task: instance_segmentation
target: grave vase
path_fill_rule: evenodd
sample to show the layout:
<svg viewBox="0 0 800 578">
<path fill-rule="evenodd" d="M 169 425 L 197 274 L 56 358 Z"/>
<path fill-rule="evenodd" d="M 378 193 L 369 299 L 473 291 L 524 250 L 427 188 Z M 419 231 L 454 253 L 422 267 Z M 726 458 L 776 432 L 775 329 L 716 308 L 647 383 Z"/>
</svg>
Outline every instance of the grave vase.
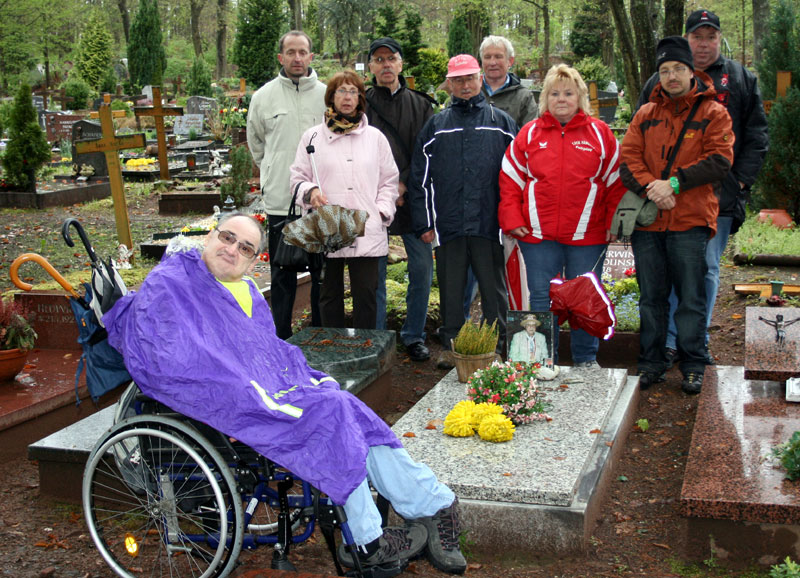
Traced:
<svg viewBox="0 0 800 578">
<path fill-rule="evenodd" d="M 764 209 L 759 212 L 758 221 L 761 222 L 771 222 L 772 225 L 781 229 L 791 228 L 793 225 L 793 221 L 791 216 L 786 210 L 780 209 Z"/>
<path fill-rule="evenodd" d="M 0 383 L 13 381 L 15 377 L 24 367 L 28 354 L 28 350 L 14 349 L 8 350 L 0 350 Z"/>
</svg>

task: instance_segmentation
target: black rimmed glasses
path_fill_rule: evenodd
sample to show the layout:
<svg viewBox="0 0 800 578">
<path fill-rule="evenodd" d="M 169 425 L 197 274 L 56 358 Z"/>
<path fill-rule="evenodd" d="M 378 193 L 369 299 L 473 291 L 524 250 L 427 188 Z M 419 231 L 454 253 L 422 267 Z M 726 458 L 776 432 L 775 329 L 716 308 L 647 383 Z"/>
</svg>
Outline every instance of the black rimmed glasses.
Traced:
<svg viewBox="0 0 800 578">
<path fill-rule="evenodd" d="M 256 255 L 256 250 L 250 245 L 238 241 L 236 235 L 225 230 L 217 229 L 219 239 L 226 245 L 233 245 L 238 242 L 238 252 L 247 259 L 253 259 Z"/>
</svg>

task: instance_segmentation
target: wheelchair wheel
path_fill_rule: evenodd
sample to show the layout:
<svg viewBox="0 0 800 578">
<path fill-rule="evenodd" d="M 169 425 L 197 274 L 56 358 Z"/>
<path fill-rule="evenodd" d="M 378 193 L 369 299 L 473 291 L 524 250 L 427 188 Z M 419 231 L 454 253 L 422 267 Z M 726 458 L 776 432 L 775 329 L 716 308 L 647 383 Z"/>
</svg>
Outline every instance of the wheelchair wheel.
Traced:
<svg viewBox="0 0 800 578">
<path fill-rule="evenodd" d="M 241 549 L 244 529 L 242 507 L 233 477 L 225 462 L 211 444 L 192 428 L 176 420 L 159 416 L 139 416 L 123 420 L 114 426 L 96 445 L 89 458 L 84 474 L 82 497 L 87 527 L 101 555 L 117 575 L 128 578 L 142 576 L 188 576 L 205 578 L 227 576 L 235 565 Z"/>
</svg>

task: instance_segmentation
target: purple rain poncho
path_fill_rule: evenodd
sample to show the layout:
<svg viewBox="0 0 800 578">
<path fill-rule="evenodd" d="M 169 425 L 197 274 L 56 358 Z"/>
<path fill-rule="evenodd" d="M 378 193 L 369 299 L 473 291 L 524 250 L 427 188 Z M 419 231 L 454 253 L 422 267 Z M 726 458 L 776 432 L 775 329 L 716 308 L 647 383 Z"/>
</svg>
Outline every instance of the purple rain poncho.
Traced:
<svg viewBox="0 0 800 578">
<path fill-rule="evenodd" d="M 387 445 L 396 449 L 403 446 L 388 426 L 358 398 L 342 390 L 332 378 L 308 366 L 300 349 L 277 338 L 269 306 L 252 284 L 248 283 L 253 300 L 252 318 L 248 318 L 227 288 L 220 284 L 208 270 L 197 251 L 174 254 L 155 268 L 147 277 L 140 290 L 126 295 L 103 317 L 111 345 L 122 353 L 128 370 L 143 393 L 181 413 L 209 425 L 245 443 L 330 496 L 337 503 L 343 505 L 350 493 L 366 478 L 366 457 L 370 446 Z"/>
</svg>

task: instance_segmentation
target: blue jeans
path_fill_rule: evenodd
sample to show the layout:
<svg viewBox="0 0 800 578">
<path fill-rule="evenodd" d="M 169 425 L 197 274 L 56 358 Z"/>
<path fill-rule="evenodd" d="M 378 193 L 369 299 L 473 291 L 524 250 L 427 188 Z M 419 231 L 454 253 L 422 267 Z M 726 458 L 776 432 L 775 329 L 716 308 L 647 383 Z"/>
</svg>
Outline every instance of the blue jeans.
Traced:
<svg viewBox="0 0 800 578">
<path fill-rule="evenodd" d="M 530 294 L 530 306 L 533 311 L 550 311 L 550 280 L 563 273 L 567 280 L 593 270 L 599 278 L 602 272 L 607 245 L 568 245 L 555 241 L 545 241 L 538 243 L 519 242 L 519 246 L 526 266 L 528 287 Z M 571 331 L 571 351 L 573 364 L 595 361 L 600 340 L 580 329 L 573 329 Z M 553 352 L 554 362 L 558 363 L 558 326 L 554 324 L 554 333 Z"/>
<path fill-rule="evenodd" d="M 433 261 L 431 244 L 422 242 L 415 234 L 403 234 L 402 236 L 408 259 L 407 265 L 408 285 L 406 296 L 406 303 L 407 309 L 406 318 L 400 333 L 401 339 L 406 346 L 416 343 L 425 341 L 425 329 L 431 285 L 433 276 Z M 376 329 L 386 329 L 386 277 L 387 257 L 381 257 L 379 263 L 379 274 L 377 296 L 377 318 Z"/>
<path fill-rule="evenodd" d="M 710 326 L 720 282 L 719 277 L 720 261 L 727 245 L 733 221 L 733 217 L 718 216 L 717 221 L 717 234 L 707 242 L 706 255 L 706 261 L 708 270 L 705 277 L 705 285 L 707 306 L 706 317 L 706 329 Z M 666 343 L 667 348 L 676 349 L 676 341 L 677 331 L 674 320 L 674 314 L 677 307 L 677 297 L 673 288 L 670 294 L 669 300 L 670 306 L 668 331 Z M 705 346 L 708 347 L 709 337 L 707 330 L 705 336 Z"/>
<path fill-rule="evenodd" d="M 471 316 L 471 306 L 478 292 L 478 286 L 477 279 L 474 274 L 471 267 L 469 267 L 467 273 L 467 279 L 464 300 L 464 314 L 465 320 L 469 320 Z"/>
<path fill-rule="evenodd" d="M 706 251 L 709 229 L 705 227 L 695 227 L 687 231 L 634 231 L 632 241 L 637 277 L 641 292 L 639 307 L 641 320 L 639 370 L 660 375 L 666 368 L 665 350 L 668 322 L 670 288 L 674 287 L 678 302 L 674 318 L 677 330 L 677 350 L 681 359 L 680 370 L 684 375 L 690 372 L 703 372 L 705 368 L 704 355 L 704 340 L 706 316 L 706 297 L 702 282 L 707 274 Z"/>
<path fill-rule="evenodd" d="M 441 509 L 450 506 L 455 499 L 455 494 L 445 485 L 440 483 L 427 465 L 413 461 L 404 448 L 393 449 L 387 446 L 371 446 L 366 459 L 367 477 L 349 496 L 344 506 L 349 526 L 356 544 L 365 545 L 382 536 L 381 517 L 369 489 L 368 481 L 372 483 L 376 490 L 390 502 L 394 510 L 405 519 L 414 519 L 432 516 Z"/>
</svg>

